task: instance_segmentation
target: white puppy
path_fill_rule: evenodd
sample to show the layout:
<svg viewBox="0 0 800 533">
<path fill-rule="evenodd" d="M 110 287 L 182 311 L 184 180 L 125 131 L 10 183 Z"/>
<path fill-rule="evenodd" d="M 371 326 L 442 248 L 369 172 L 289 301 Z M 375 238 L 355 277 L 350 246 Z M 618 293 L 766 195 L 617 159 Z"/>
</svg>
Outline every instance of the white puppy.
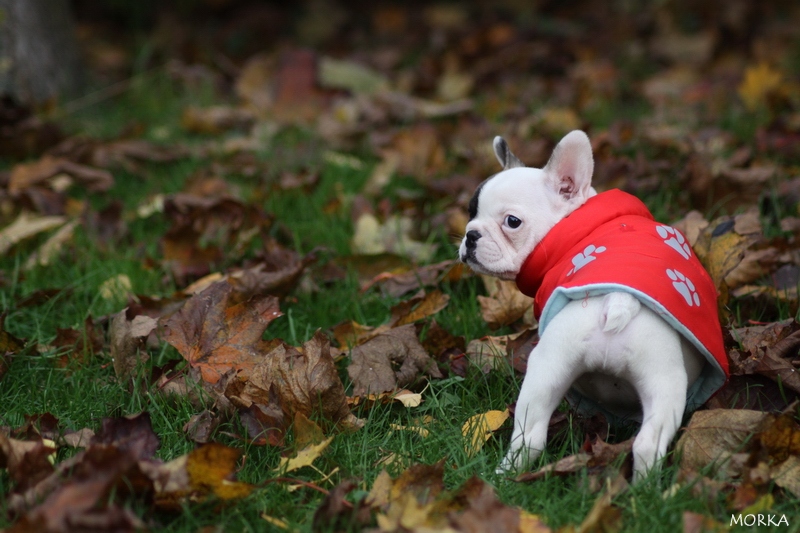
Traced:
<svg viewBox="0 0 800 533">
<path fill-rule="evenodd" d="M 590 186 L 594 166 L 590 142 L 584 132 L 574 131 L 562 138 L 544 169 L 525 168 L 499 136 L 494 139 L 494 151 L 504 170 L 481 183 L 469 205 L 469 221 L 459 251 L 460 259 L 478 272 L 516 281 L 521 291 L 535 298 L 534 311 L 539 321 L 540 341 L 531 354 L 517 404 L 511 447 L 499 470 L 521 470 L 544 450 L 550 416 L 565 395 L 581 412 L 601 411 L 615 419 L 638 419 L 643 423 L 633 445 L 635 479 L 640 479 L 664 456 L 686 410 L 700 406 L 726 381 L 728 369 L 717 313 L 716 288 L 679 231 L 654 221 L 646 207 L 637 198 L 615 189 L 599 194 Z"/>
</svg>

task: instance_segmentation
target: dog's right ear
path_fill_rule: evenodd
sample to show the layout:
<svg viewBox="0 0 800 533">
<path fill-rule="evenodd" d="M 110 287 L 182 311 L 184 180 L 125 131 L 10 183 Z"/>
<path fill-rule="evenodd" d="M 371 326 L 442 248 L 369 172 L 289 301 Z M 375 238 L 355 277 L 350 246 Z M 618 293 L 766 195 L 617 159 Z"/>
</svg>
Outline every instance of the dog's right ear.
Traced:
<svg viewBox="0 0 800 533">
<path fill-rule="evenodd" d="M 504 170 L 521 167 L 525 166 L 510 150 L 505 140 L 499 136 L 495 136 L 493 143 L 494 152 L 498 161 L 503 167 Z"/>
</svg>

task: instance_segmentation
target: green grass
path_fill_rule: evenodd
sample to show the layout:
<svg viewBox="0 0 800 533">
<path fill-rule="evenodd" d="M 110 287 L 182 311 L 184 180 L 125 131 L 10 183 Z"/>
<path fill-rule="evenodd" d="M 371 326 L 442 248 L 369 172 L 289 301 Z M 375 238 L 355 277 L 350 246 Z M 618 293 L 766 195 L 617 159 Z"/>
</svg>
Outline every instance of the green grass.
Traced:
<svg viewBox="0 0 800 533">
<path fill-rule="evenodd" d="M 19 427 L 27 414 L 50 412 L 60 419 L 62 427 L 98 429 L 101 418 L 148 412 L 161 443 L 157 456 L 167 461 L 195 449 L 181 428 L 198 409 L 185 398 L 166 397 L 141 385 L 131 393 L 117 381 L 107 353 L 61 368 L 54 364 L 59 353 L 49 348 L 38 354 L 34 347 L 52 342 L 58 328 L 81 327 L 88 316 L 96 318 L 120 311 L 125 302 L 102 299 L 98 291 L 104 281 L 121 273 L 130 277 L 135 294 L 168 296 L 177 289 L 164 269 L 147 265 L 146 259 L 159 257 L 158 242 L 169 224 L 161 213 L 144 220 L 133 217 L 136 207 L 154 194 L 180 191 L 187 178 L 209 162 L 190 159 L 170 164 L 148 165 L 145 179 L 118 171 L 115 188 L 105 194 L 86 197 L 95 209 L 105 208 L 112 199 L 122 200 L 130 234 L 122 241 L 103 248 L 80 227 L 68 252 L 55 264 L 25 272 L 20 265 L 41 240 L 16 247 L 13 254 L 0 260 L 7 284 L 0 288 L 0 311 L 6 314 L 6 329 L 29 342 L 25 353 L 14 357 L 9 372 L 0 383 L 0 425 Z M 400 462 L 388 470 L 395 476 L 414 463 L 432 464 L 444 459 L 446 487 L 454 489 L 475 474 L 494 485 L 501 500 L 541 516 L 553 528 L 581 522 L 598 496 L 588 491 L 586 473 L 519 485 L 493 473 L 509 442 L 509 423 L 473 458 L 466 454 L 460 427 L 471 415 L 501 408 L 516 400 L 520 379 L 509 370 L 484 375 L 474 369 L 466 378 L 453 377 L 432 381 L 424 392 L 425 403 L 413 410 L 390 404 L 356 412 L 368 422 L 361 431 L 339 434 L 315 466 L 325 473 L 339 469 L 324 488 L 351 477 L 361 480 L 352 500 L 365 496 L 381 469 L 377 462 L 393 452 Z M 322 208 L 337 197 L 345 198 L 360 191 L 369 174 L 369 166 L 359 170 L 323 162 L 320 142 L 303 131 L 288 131 L 265 147 L 262 158 L 273 163 L 272 179 L 282 170 L 305 165 L 321 170 L 321 182 L 311 193 L 296 191 L 280 192 L 263 182 L 243 191 L 246 197 L 260 198 L 261 206 L 276 217 L 272 234 L 303 254 L 324 245 L 323 260 L 348 254 L 352 228 L 348 208 L 326 215 Z M 312 517 L 323 496 L 304 487 L 292 492 L 285 483 L 266 483 L 275 476 L 281 449 L 251 446 L 229 436 L 247 433 L 235 419 L 217 429 L 216 440 L 243 449 L 245 457 L 239 479 L 264 486 L 242 501 L 221 505 L 215 501 L 187 504 L 182 512 L 151 515 L 142 502 L 131 501 L 134 511 L 152 521 L 156 530 L 183 532 L 220 524 L 227 531 L 265 531 L 262 513 L 282 518 L 299 531 L 312 531 Z M 180 110 L 187 104 L 214 100 L 210 94 L 184 94 L 161 77 L 132 87 L 120 100 L 95 106 L 70 117 L 70 130 L 100 137 L 116 135 L 133 118 L 144 124 L 146 137 L 166 141 L 200 142 L 178 131 Z M 313 294 L 298 290 L 280 306 L 285 315 L 271 324 L 266 333 L 298 346 L 318 329 L 326 330 L 347 319 L 374 326 L 384 322 L 397 299 L 383 297 L 375 289 L 362 294 L 353 272 L 344 279 Z M 662 495 L 676 481 L 676 467 L 670 467 L 618 497 L 625 531 L 673 532 L 680 529 L 684 510 L 709 514 L 727 525 L 729 518 L 723 496 L 699 500 L 684 486 L 669 498 Z M 435 317 L 450 332 L 471 339 L 492 333 L 481 319 L 476 297 L 483 290 L 476 278 L 441 287 L 451 298 L 449 306 Z M 538 465 L 579 451 L 583 437 L 569 432 L 554 439 Z M 678 187 L 672 185 L 647 200 L 658 216 L 677 216 L 673 202 Z M 39 306 L 17 308 L 17 301 L 45 287 L 63 290 L 58 296 Z M 407 431 L 393 431 L 389 424 L 410 425 L 423 416 L 432 416 L 427 439 Z M 447 235 L 435 232 L 432 238 L 440 245 L 436 260 L 454 257 L 454 248 Z M 174 349 L 165 344 L 152 352 L 150 365 L 180 357 Z M 779 497 L 773 513 L 793 515 L 798 501 Z M 292 475 L 316 483 L 321 476 L 306 468 Z M 0 471 L 0 494 L 7 494 L 12 485 L 7 473 Z M 312 159 L 299 161 L 291 154 L 300 145 Z M 233 174 L 227 178 L 243 187 L 254 182 Z M 0 499 L 0 528 L 8 524 Z M 440 205 L 429 201 L 426 210 L 436 212 Z M 74 452 L 60 450 L 59 460 Z"/>
</svg>

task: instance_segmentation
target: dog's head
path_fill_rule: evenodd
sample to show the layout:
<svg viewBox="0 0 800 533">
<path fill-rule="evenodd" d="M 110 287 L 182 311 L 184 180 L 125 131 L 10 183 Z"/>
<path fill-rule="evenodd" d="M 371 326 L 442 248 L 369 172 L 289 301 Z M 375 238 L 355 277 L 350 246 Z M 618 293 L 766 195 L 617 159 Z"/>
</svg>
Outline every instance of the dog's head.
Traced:
<svg viewBox="0 0 800 533">
<path fill-rule="evenodd" d="M 495 137 L 493 145 L 495 154 L 504 170 L 482 182 L 469 203 L 469 221 L 459 249 L 459 258 L 476 272 L 514 280 L 527 256 L 556 223 L 580 206 L 597 192 L 590 186 L 594 166 L 591 145 L 585 133 L 577 130 L 569 133 L 558 143 L 545 167 L 541 169 L 526 167 L 511 151 L 502 137 Z"/>
</svg>

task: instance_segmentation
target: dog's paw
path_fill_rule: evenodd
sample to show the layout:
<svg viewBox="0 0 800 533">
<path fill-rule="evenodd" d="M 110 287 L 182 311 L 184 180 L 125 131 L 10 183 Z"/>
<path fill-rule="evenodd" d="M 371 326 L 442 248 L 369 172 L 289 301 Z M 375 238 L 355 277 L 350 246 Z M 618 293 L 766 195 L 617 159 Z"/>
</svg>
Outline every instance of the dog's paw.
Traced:
<svg viewBox="0 0 800 533">
<path fill-rule="evenodd" d="M 515 476 L 519 470 L 513 459 L 507 455 L 498 466 L 495 471 L 496 475 L 507 476 Z"/>
<path fill-rule="evenodd" d="M 679 271 L 672 269 L 667 269 L 666 271 L 667 275 L 672 281 L 673 286 L 683 297 L 689 306 L 700 306 L 700 299 L 691 280 Z"/>
<path fill-rule="evenodd" d="M 664 238 L 664 243 L 671 247 L 687 260 L 691 257 L 691 248 L 681 233 L 673 228 L 665 225 L 656 226 L 656 231 L 663 240 Z"/>
<path fill-rule="evenodd" d="M 598 258 L 594 255 L 607 251 L 605 246 L 596 247 L 593 243 L 586 247 L 582 253 L 579 253 L 572 258 L 573 268 L 566 274 L 569 276 L 576 272 L 589 263 Z"/>
</svg>

